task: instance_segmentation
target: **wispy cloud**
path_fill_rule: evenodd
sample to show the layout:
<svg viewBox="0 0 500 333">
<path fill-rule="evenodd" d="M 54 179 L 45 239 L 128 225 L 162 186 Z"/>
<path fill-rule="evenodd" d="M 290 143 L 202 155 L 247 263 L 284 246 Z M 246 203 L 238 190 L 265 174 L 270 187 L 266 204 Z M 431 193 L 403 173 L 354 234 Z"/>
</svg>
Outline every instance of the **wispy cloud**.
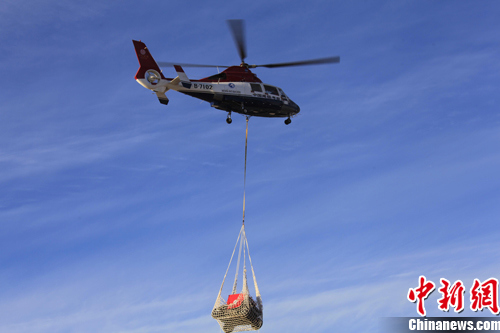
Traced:
<svg viewBox="0 0 500 333">
<path fill-rule="evenodd" d="M 201 330 L 215 331 L 219 328 L 209 314 L 215 298 L 218 285 L 211 293 L 203 276 L 193 275 L 186 280 L 191 268 L 183 275 L 174 272 L 164 275 L 170 269 L 163 263 L 149 259 L 139 264 L 137 255 L 132 255 L 128 264 L 122 259 L 115 263 L 110 256 L 102 260 L 90 259 L 86 262 L 63 267 L 40 280 L 36 287 L 27 289 L 23 292 L 9 293 L 0 303 L 2 318 L 0 330 L 12 332 L 55 332 L 71 330 L 75 332 L 153 332 L 178 330 L 193 332 Z M 269 284 L 263 272 L 261 282 L 264 300 L 264 330 L 308 331 L 327 332 L 333 328 L 351 331 L 368 327 L 375 332 L 384 332 L 378 319 L 388 316 L 415 316 L 415 304 L 406 301 L 407 290 L 417 284 L 418 275 L 423 274 L 438 284 L 438 278 L 460 279 L 469 286 L 473 278 L 485 279 L 498 272 L 474 259 L 479 257 L 485 260 L 495 258 L 495 252 L 490 245 L 494 243 L 496 236 L 492 236 L 481 245 L 470 242 L 459 248 L 446 247 L 427 249 L 418 254 L 401 255 L 397 254 L 384 258 L 368 258 L 363 262 L 350 265 L 337 265 L 333 262 L 326 264 L 314 276 L 305 272 L 296 274 L 282 286 Z M 436 291 L 427 301 L 427 309 L 435 315 L 446 315 L 437 310 L 436 300 L 439 296 Z M 458 270 L 452 268 L 465 261 L 471 263 Z M 322 285 L 321 291 L 311 291 L 310 285 Z M 164 279 L 156 280 L 152 274 L 162 273 Z M 325 278 L 336 282 L 317 282 Z"/>
<path fill-rule="evenodd" d="M 4 171 L 0 177 L 0 182 L 11 180 L 18 177 L 31 176 L 35 176 L 47 172 L 55 172 L 65 168 L 80 165 L 94 163 L 98 160 L 105 159 L 142 144 L 146 141 L 151 141 L 155 138 L 156 134 L 146 134 L 122 133 L 101 136 L 66 138 L 66 142 L 62 143 L 58 142 L 46 143 L 45 145 L 33 142 L 24 142 L 24 147 L 11 147 L 11 151 L 6 151 L 0 152 L 0 163 L 2 163 Z"/>
</svg>

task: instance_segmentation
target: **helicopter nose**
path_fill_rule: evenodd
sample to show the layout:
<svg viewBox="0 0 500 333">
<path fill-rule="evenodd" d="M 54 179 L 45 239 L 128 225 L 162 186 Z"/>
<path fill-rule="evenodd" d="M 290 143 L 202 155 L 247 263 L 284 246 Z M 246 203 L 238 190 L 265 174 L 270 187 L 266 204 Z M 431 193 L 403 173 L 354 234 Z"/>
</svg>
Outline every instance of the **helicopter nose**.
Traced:
<svg viewBox="0 0 500 333">
<path fill-rule="evenodd" d="M 300 111 L 300 107 L 296 104 L 294 102 L 294 105 L 296 109 L 296 113 L 299 113 Z"/>
<path fill-rule="evenodd" d="M 297 104 L 290 100 L 288 105 L 284 104 L 282 107 L 282 111 L 287 114 L 292 115 L 296 114 L 300 112 L 300 108 Z"/>
</svg>

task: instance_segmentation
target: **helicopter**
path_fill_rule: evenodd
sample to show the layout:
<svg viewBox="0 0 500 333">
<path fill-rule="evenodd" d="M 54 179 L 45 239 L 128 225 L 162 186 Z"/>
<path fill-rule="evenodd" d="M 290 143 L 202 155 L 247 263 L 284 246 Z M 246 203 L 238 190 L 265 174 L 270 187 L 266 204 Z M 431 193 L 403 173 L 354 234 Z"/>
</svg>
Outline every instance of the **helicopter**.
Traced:
<svg viewBox="0 0 500 333">
<path fill-rule="evenodd" d="M 165 93 L 170 89 L 202 100 L 210 103 L 211 107 L 227 112 L 226 123 L 232 123 L 231 114 L 233 112 L 248 116 L 269 117 L 277 117 L 288 118 L 284 121 L 286 125 L 291 124 L 291 118 L 300 112 L 299 106 L 288 97 L 281 88 L 268 84 L 263 83 L 250 69 L 261 67 L 272 68 L 319 64 L 336 63 L 340 62 L 339 56 L 299 61 L 258 65 L 250 65 L 245 62 L 247 55 L 243 20 L 227 20 L 228 24 L 235 42 L 241 61 L 240 66 L 225 66 L 162 62 L 156 62 L 145 44 L 141 41 L 133 40 L 135 50 L 140 66 L 135 76 L 136 81 L 144 87 L 154 92 L 161 104 L 167 105 L 169 101 Z M 221 72 L 198 80 L 189 79 L 182 67 L 205 67 L 228 68 Z M 160 67 L 173 66 L 177 74 L 176 78 L 166 78 Z"/>
</svg>

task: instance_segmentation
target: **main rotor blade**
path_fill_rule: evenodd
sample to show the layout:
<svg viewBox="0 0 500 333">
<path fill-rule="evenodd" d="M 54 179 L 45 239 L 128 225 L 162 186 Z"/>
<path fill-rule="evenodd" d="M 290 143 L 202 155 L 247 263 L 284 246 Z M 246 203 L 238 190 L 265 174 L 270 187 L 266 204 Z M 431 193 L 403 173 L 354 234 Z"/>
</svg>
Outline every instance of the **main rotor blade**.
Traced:
<svg viewBox="0 0 500 333">
<path fill-rule="evenodd" d="M 247 56 L 246 49 L 245 35 L 244 26 L 244 21 L 240 19 L 236 20 L 227 20 L 227 22 L 230 28 L 240 56 L 241 61 L 244 62 L 244 60 Z"/>
<path fill-rule="evenodd" d="M 184 67 L 201 67 L 216 68 L 218 67 L 227 68 L 231 66 L 222 65 L 220 66 L 216 65 L 212 65 L 194 64 L 185 63 L 165 62 L 157 62 L 158 66 L 163 67 L 170 67 L 168 66 L 178 65 Z"/>
<path fill-rule="evenodd" d="M 296 66 L 309 65 L 323 64 L 332 63 L 339 63 L 340 61 L 340 57 L 338 56 L 334 56 L 336 57 L 331 57 L 323 58 L 308 60 L 291 62 L 281 63 L 268 64 L 262 65 L 251 65 L 247 66 L 250 68 L 263 67 L 269 68 L 284 67 Z"/>
</svg>

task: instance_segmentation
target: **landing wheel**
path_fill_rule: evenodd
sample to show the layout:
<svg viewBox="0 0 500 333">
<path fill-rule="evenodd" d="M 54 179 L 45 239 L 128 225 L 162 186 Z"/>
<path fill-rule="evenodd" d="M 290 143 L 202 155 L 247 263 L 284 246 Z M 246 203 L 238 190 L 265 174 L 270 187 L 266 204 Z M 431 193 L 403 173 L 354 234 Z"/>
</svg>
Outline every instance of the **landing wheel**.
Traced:
<svg viewBox="0 0 500 333">
<path fill-rule="evenodd" d="M 229 112 L 226 120 L 227 124 L 231 124 L 232 122 L 231 116 L 231 112 Z"/>
<path fill-rule="evenodd" d="M 288 118 L 283 122 L 287 125 L 289 125 L 291 123 L 291 119 L 289 118 Z"/>
</svg>

